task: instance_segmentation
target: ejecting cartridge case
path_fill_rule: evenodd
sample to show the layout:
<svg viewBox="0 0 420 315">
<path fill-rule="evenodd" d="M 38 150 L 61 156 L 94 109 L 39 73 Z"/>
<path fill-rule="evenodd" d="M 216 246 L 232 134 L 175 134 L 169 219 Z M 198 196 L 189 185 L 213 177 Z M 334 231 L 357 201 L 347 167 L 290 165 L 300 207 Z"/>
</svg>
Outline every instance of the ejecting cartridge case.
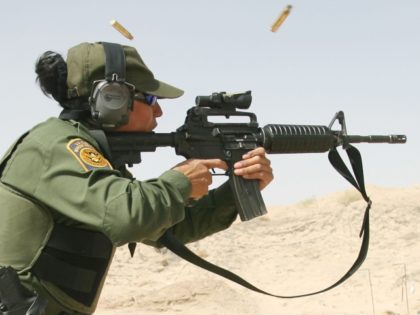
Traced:
<svg viewBox="0 0 420 315">
<path fill-rule="evenodd" d="M 118 21 L 114 20 L 112 20 L 111 23 L 112 26 L 125 37 L 130 40 L 132 40 L 134 38 L 130 32 L 121 25 Z"/>
<path fill-rule="evenodd" d="M 271 31 L 274 32 L 276 32 L 288 16 L 289 15 L 292 8 L 292 6 L 291 5 L 287 5 L 286 7 L 275 22 L 273 24 L 271 27 Z"/>
</svg>

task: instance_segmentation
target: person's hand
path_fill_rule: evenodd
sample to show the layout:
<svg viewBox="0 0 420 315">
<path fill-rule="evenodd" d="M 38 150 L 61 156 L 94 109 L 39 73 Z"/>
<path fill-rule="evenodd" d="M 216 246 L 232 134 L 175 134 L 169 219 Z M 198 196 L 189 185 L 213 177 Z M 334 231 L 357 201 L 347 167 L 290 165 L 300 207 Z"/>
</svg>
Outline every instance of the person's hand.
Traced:
<svg viewBox="0 0 420 315">
<path fill-rule="evenodd" d="M 192 188 L 190 197 L 194 199 L 198 199 L 209 193 L 209 187 L 212 183 L 212 178 L 211 174 L 209 170 L 214 168 L 218 168 L 222 169 L 227 170 L 227 164 L 223 161 L 219 159 L 208 159 L 204 160 L 196 159 L 189 159 L 175 166 L 173 169 L 182 173 L 187 176 L 191 183 Z"/>
<path fill-rule="evenodd" d="M 241 176 L 246 179 L 259 179 L 259 186 L 260 190 L 264 189 L 274 178 L 271 166 L 270 167 L 271 161 L 266 157 L 266 153 L 265 148 L 259 147 L 243 155 L 243 160 L 239 161 L 234 164 L 234 174 Z"/>
</svg>

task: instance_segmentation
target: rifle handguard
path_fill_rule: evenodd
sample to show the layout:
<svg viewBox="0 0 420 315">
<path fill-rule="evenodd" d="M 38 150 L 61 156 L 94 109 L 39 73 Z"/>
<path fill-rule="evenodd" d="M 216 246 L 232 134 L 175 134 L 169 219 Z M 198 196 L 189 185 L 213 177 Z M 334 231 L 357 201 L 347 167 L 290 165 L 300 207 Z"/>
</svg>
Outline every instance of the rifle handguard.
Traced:
<svg viewBox="0 0 420 315">
<path fill-rule="evenodd" d="M 319 125 L 292 125 L 268 124 L 261 129 L 263 136 L 263 145 L 268 153 L 315 153 L 326 152 L 335 146 L 336 138 L 332 132 L 328 127 Z"/>
</svg>

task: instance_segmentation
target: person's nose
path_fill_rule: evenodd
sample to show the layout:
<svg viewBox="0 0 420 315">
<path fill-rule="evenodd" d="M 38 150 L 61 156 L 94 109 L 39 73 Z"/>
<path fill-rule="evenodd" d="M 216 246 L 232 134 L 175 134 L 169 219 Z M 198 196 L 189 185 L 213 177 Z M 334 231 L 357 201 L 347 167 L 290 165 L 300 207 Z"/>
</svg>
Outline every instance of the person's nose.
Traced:
<svg viewBox="0 0 420 315">
<path fill-rule="evenodd" d="M 153 111 L 154 117 L 161 117 L 163 114 L 163 112 L 159 104 L 157 102 L 154 106 L 153 104 Z"/>
</svg>

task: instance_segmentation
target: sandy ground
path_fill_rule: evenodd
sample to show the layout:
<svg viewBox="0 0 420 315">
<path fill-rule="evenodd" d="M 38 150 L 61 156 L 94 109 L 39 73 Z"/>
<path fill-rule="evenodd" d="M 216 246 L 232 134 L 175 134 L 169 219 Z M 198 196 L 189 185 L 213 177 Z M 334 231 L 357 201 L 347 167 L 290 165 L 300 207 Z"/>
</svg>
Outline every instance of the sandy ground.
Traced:
<svg viewBox="0 0 420 315">
<path fill-rule="evenodd" d="M 163 314 L 208 315 L 239 314 L 254 315 L 289 314 L 293 315 L 360 314 L 403 314 L 420 315 L 420 186 L 401 188 L 385 188 L 369 186 L 368 193 L 373 201 L 371 216 L 371 241 L 368 257 L 360 269 L 347 281 L 333 290 L 316 296 L 293 299 L 280 299 L 256 293 L 201 269 L 182 260 L 166 250 L 159 251 L 140 244 L 133 258 L 130 258 L 127 247 L 118 249 L 107 279 L 96 313 L 100 315 L 121 314 Z M 237 221 L 230 229 L 188 246 L 203 258 L 237 273 L 258 287 L 276 294 L 287 295 L 306 293 L 326 287 L 340 278 L 354 262 L 360 247 L 359 232 L 365 207 L 365 203 L 355 189 L 310 199 L 288 206 L 270 207 L 268 215 L 246 222 Z"/>
</svg>

